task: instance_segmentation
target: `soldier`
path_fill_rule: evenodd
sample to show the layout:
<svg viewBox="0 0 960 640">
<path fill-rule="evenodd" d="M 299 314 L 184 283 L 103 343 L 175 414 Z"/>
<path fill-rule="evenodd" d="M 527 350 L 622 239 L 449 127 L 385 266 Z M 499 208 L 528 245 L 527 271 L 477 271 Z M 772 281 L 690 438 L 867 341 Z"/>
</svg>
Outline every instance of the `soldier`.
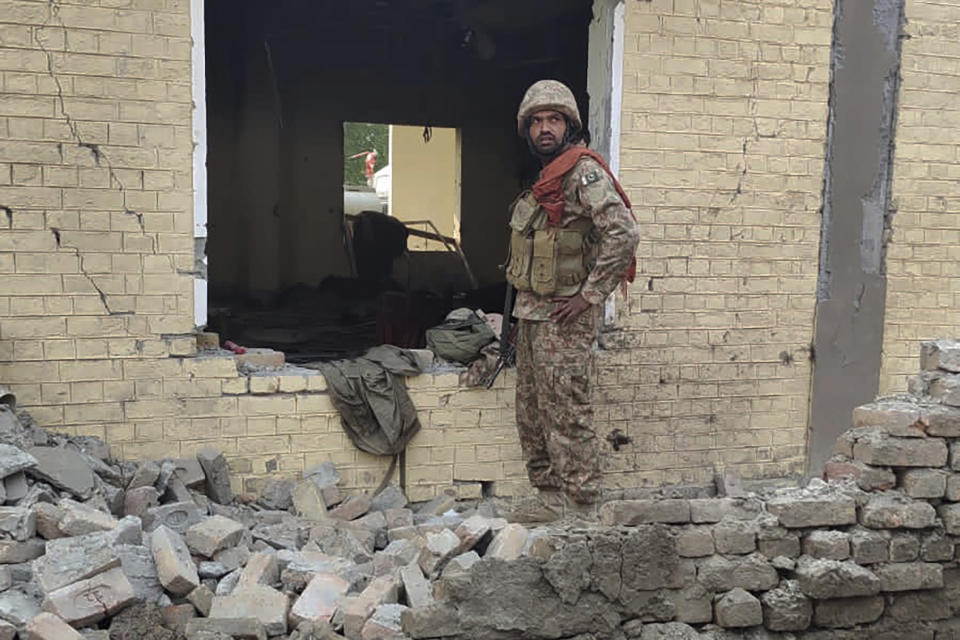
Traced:
<svg viewBox="0 0 960 640">
<path fill-rule="evenodd" d="M 589 140 L 571 90 L 559 81 L 543 80 L 532 85 L 525 94 L 517 114 L 518 132 L 543 166 L 534 188 L 521 194 L 511 207 L 511 237 L 505 277 L 518 291 L 513 315 L 518 318 L 516 415 L 518 430 L 530 482 L 544 495 L 561 490 L 577 505 L 592 505 L 598 500 L 600 477 L 598 444 L 593 425 L 591 386 L 594 346 L 604 302 L 620 283 L 633 279 L 638 233 L 628 198 L 600 155 L 586 147 Z"/>
</svg>

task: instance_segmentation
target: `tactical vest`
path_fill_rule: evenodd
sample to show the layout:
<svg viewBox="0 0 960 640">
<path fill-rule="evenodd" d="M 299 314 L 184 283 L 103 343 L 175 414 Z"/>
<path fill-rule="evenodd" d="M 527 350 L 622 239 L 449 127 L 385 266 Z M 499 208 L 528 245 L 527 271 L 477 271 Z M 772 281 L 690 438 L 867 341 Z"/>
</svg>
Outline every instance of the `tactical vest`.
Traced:
<svg viewBox="0 0 960 640">
<path fill-rule="evenodd" d="M 575 216 L 560 227 L 548 227 L 546 214 L 530 191 L 524 193 L 513 203 L 510 223 L 511 231 L 508 260 L 506 266 L 506 279 L 518 291 L 531 291 L 540 296 L 570 296 L 578 294 L 596 260 L 599 235 L 590 216 Z"/>
</svg>

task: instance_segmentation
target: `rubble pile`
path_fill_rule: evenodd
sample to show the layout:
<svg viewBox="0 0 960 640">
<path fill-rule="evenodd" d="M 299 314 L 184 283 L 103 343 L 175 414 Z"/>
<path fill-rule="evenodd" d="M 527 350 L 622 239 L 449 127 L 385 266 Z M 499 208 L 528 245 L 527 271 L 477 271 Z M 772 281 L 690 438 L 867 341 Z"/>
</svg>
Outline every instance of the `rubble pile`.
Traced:
<svg viewBox="0 0 960 640">
<path fill-rule="evenodd" d="M 720 498 L 678 489 L 602 503 L 597 522 L 566 518 L 530 529 L 517 521 L 518 506 L 487 500 L 467 504 L 445 494 L 425 504 L 410 505 L 400 489 L 390 485 L 377 495 L 340 493 L 338 471 L 328 462 L 307 471 L 301 479 L 273 478 L 258 496 L 232 495 L 226 459 L 208 448 L 189 459 L 115 463 L 100 440 L 45 432 L 0 402 L 0 639 L 221 640 L 233 639 L 496 640 L 512 638 L 681 640 L 902 638 L 938 640 L 960 636 L 960 570 L 955 559 L 960 533 L 960 342 L 924 344 L 924 372 L 910 385 L 914 394 L 880 399 L 854 411 L 854 427 L 838 440 L 838 454 L 827 466 L 824 479 L 797 486 L 746 492 L 730 481 Z"/>
</svg>

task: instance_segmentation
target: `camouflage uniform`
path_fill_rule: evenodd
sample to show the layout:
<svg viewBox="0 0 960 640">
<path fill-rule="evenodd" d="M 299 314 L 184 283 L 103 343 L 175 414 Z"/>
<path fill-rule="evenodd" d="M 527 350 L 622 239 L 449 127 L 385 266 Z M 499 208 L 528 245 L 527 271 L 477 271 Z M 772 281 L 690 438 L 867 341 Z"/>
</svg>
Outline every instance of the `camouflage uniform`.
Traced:
<svg viewBox="0 0 960 640">
<path fill-rule="evenodd" d="M 593 425 L 591 398 L 594 344 L 604 301 L 623 279 L 636 249 L 638 238 L 636 224 L 605 170 L 593 158 L 583 157 L 564 179 L 564 210 L 561 227 L 580 215 L 590 217 L 600 238 L 597 259 L 579 293 L 593 306 L 574 322 L 561 326 L 549 320 L 548 314 L 555 306 L 549 299 L 528 291 L 518 293 L 514 314 L 518 319 L 516 416 L 519 435 L 531 483 L 537 487 L 562 489 L 577 502 L 590 502 L 597 498 L 600 477 L 599 447 Z"/>
</svg>

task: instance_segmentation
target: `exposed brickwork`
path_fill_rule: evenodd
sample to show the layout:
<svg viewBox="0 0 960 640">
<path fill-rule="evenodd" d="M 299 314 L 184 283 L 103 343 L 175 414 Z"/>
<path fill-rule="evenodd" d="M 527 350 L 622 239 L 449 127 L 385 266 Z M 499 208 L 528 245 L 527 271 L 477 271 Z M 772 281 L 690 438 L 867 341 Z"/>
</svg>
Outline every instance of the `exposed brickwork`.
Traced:
<svg viewBox="0 0 960 640">
<path fill-rule="evenodd" d="M 916 345 L 919 341 L 957 335 L 958 330 L 958 263 L 960 235 L 960 200 L 956 187 L 960 172 L 960 107 L 955 99 L 960 89 L 960 48 L 952 28 L 960 21 L 960 5 L 946 0 L 906 0 L 906 37 L 902 41 L 901 82 L 894 163 L 892 236 L 887 252 L 887 302 L 880 390 L 884 394 L 901 389 L 916 368 Z"/>
</svg>

